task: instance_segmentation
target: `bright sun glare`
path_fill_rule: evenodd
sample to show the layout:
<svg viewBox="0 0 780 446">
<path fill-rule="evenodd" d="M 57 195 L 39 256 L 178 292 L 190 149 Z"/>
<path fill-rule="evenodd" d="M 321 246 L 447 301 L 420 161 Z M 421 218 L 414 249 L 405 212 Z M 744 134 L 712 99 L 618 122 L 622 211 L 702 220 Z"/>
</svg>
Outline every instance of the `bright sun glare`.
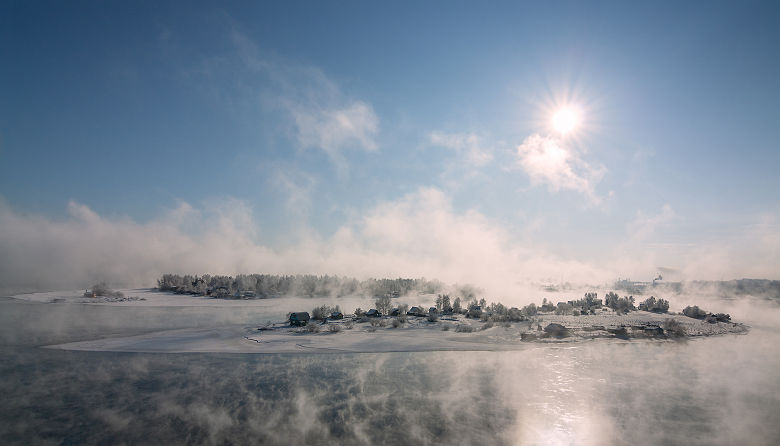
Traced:
<svg viewBox="0 0 780 446">
<path fill-rule="evenodd" d="M 553 129 L 557 132 L 563 135 L 567 134 L 577 129 L 580 124 L 580 114 L 575 108 L 568 106 L 558 110 L 553 114 L 551 124 Z"/>
</svg>

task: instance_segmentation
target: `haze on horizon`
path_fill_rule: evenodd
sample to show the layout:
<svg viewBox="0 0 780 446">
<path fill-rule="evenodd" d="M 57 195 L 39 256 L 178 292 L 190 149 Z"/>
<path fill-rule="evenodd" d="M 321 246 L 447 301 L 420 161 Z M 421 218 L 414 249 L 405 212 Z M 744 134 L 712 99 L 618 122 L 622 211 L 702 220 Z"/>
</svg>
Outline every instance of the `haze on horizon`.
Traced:
<svg viewBox="0 0 780 446">
<path fill-rule="evenodd" d="M 312 273 L 369 277 L 432 277 L 450 283 L 469 283 L 504 293 L 532 282 L 600 283 L 625 276 L 649 280 L 661 267 L 679 279 L 780 278 L 780 107 L 780 7 L 774 2 L 651 4 L 560 2 L 537 4 L 297 2 L 228 5 L 4 2 L 0 9 L 0 292 L 85 286 L 102 279 L 119 286 L 149 286 L 161 273 Z"/>
</svg>

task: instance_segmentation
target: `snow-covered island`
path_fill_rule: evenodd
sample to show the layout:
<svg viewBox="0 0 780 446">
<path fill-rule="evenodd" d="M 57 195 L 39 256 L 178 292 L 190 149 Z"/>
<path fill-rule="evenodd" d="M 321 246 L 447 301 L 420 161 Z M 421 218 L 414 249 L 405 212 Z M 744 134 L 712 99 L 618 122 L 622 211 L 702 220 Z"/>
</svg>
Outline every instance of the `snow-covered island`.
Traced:
<svg viewBox="0 0 780 446">
<path fill-rule="evenodd" d="M 283 322 L 256 328 L 256 332 L 247 332 L 245 340 L 256 343 L 260 350 L 278 351 L 281 345 L 295 344 L 295 352 L 303 349 L 322 351 L 414 351 L 437 350 L 499 350 L 516 349 L 527 343 L 566 343 L 599 339 L 630 340 L 634 339 L 677 340 L 692 337 L 745 333 L 749 329 L 745 325 L 728 321 L 697 319 L 682 315 L 663 314 L 641 311 L 622 314 L 607 308 L 597 313 L 579 316 L 541 313 L 522 321 L 504 320 L 498 323 L 491 318 L 470 318 L 462 314 L 444 314 L 440 316 L 432 312 L 428 315 L 386 316 L 349 316 L 343 319 L 326 319 L 322 321 L 311 321 L 303 326 Z"/>
<path fill-rule="evenodd" d="M 397 305 L 399 299 L 383 296 L 374 301 L 376 308 L 343 314 L 338 306 L 320 305 L 310 311 L 283 312 L 304 306 L 311 299 L 291 298 L 240 300 L 207 298 L 200 296 L 184 296 L 152 290 L 127 290 L 128 297 L 122 300 L 61 293 L 42 293 L 15 297 L 39 302 L 172 307 L 173 302 L 186 302 L 190 305 L 224 308 L 261 309 L 261 314 L 276 315 L 253 325 L 226 324 L 218 327 L 173 329 L 130 336 L 91 340 L 48 346 L 59 349 L 140 352 L 330 353 L 470 350 L 495 351 L 524 349 L 536 345 L 595 341 L 620 342 L 667 342 L 696 337 L 746 333 L 749 327 L 731 320 L 728 314 L 713 314 L 688 305 L 681 313 L 668 313 L 668 303 L 662 299 L 648 298 L 635 309 L 633 298 L 620 297 L 608 292 L 604 303 L 595 293 L 588 293 L 581 299 L 553 304 L 545 300 L 540 306 L 533 304 L 520 308 L 508 308 L 498 302 L 490 305 L 474 300 L 465 305 L 444 295 L 433 295 L 434 307 Z"/>
</svg>

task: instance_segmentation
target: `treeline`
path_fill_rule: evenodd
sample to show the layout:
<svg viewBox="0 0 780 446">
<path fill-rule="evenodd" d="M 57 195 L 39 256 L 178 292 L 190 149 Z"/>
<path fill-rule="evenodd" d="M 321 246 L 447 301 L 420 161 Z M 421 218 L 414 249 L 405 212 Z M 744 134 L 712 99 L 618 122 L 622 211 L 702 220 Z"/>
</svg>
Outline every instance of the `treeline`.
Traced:
<svg viewBox="0 0 780 446">
<path fill-rule="evenodd" d="M 633 295 L 621 297 L 613 292 L 606 293 L 604 300 L 598 298 L 597 292 L 588 292 L 580 299 L 559 302 L 555 304 L 544 297 L 541 306 L 531 303 L 521 308 L 509 307 L 499 302 L 488 303 L 484 298 L 478 300 L 474 297 L 468 299 L 452 298 L 447 294 L 438 294 L 435 300 L 435 306 L 427 308 L 423 305 L 410 306 L 406 303 L 394 302 L 386 295 L 377 298 L 369 311 L 365 311 L 359 307 L 354 310 L 354 316 L 359 318 L 389 316 L 396 317 L 401 323 L 406 322 L 406 316 L 427 316 L 429 321 L 433 322 L 438 320 L 439 315 L 463 314 L 468 318 L 480 319 L 484 322 L 512 322 L 525 321 L 540 314 L 553 313 L 557 315 L 572 315 L 576 316 L 594 314 L 608 308 L 619 314 L 625 314 L 632 311 L 645 311 L 659 313 L 668 313 L 669 302 L 664 299 L 657 299 L 652 296 L 641 302 L 637 309 Z M 312 310 L 312 319 L 323 321 L 329 318 L 331 314 L 336 314 L 339 318 L 344 317 L 339 306 L 320 305 Z M 723 314 L 714 315 L 701 311 L 695 306 L 696 313 L 690 313 L 691 307 L 687 307 L 682 314 L 700 319 L 708 317 L 715 321 L 727 321 L 730 316 Z"/>
<path fill-rule="evenodd" d="M 207 295 L 222 298 L 268 298 L 286 296 L 319 297 L 337 297 L 355 295 L 374 297 L 381 296 L 399 297 L 413 292 L 431 294 L 440 291 L 443 285 L 437 281 L 430 281 L 423 278 L 417 279 L 400 278 L 394 279 L 369 279 L 360 281 L 354 278 L 324 275 L 278 275 L 256 274 L 229 276 L 207 274 L 202 276 L 192 275 L 165 274 L 157 281 L 159 290 L 182 294 Z"/>
</svg>

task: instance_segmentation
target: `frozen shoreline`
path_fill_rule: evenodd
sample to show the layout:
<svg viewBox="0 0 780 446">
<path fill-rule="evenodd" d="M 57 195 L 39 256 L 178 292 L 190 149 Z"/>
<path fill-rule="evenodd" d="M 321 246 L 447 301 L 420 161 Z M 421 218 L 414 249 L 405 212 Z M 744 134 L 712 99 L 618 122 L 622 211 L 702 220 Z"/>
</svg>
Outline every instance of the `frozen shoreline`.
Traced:
<svg viewBox="0 0 780 446">
<path fill-rule="evenodd" d="M 13 298 L 37 303 L 59 305 L 93 305 L 118 307 L 163 308 L 175 309 L 185 307 L 224 309 L 239 311 L 243 308 L 257 314 L 257 325 L 223 323 L 207 328 L 185 328 L 148 332 L 131 336 L 113 337 L 45 346 L 64 350 L 179 353 L 193 352 L 228 353 L 349 353 L 448 351 L 495 351 L 520 350 L 536 345 L 569 345 L 579 342 L 607 341 L 620 342 L 671 342 L 676 339 L 718 335 L 747 333 L 749 327 L 738 323 L 722 322 L 711 323 L 681 315 L 661 314 L 636 311 L 621 316 L 610 310 L 600 311 L 596 315 L 567 316 L 543 313 L 523 322 L 485 322 L 458 314 L 441 316 L 440 320 L 431 323 L 424 317 L 408 317 L 406 322 L 393 328 L 393 317 L 360 319 L 348 316 L 343 321 L 312 322 L 316 326 L 307 328 L 291 327 L 283 319 L 288 311 L 315 306 L 319 301 L 309 298 L 226 300 L 159 292 L 153 289 L 123 290 L 125 299 L 83 297 L 83 291 L 39 293 L 18 295 Z M 674 319 L 679 325 L 680 336 L 665 332 L 663 328 L 669 319 Z M 336 301 L 344 304 L 365 305 L 370 299 L 343 299 Z M 564 333 L 543 330 L 551 324 L 559 324 L 566 329 Z"/>
<path fill-rule="evenodd" d="M 278 323 L 271 327 L 228 326 L 219 328 L 166 330 L 134 336 L 101 339 L 46 346 L 55 349 L 94 351 L 183 353 L 190 352 L 233 353 L 355 353 L 450 351 L 495 351 L 520 350 L 535 345 L 569 345 L 580 342 L 606 341 L 631 342 L 667 342 L 694 337 L 747 333 L 748 328 L 742 324 L 730 323 L 710 323 L 681 316 L 663 315 L 636 312 L 625 316 L 611 315 L 577 316 L 544 315 L 531 322 L 518 322 L 490 325 L 479 321 L 457 317 L 430 323 L 424 318 L 409 318 L 409 322 L 395 328 L 388 324 L 391 319 L 376 319 L 373 326 L 371 322 L 335 321 L 317 325 L 319 332 L 310 332 L 305 329 Z M 646 327 L 657 327 L 666 319 L 676 319 L 687 333 L 684 337 L 670 337 Z M 550 335 L 539 328 L 554 323 L 567 328 L 565 336 Z M 457 326 L 470 326 L 473 332 L 457 332 Z M 330 326 L 340 327 L 331 332 Z"/>
</svg>

